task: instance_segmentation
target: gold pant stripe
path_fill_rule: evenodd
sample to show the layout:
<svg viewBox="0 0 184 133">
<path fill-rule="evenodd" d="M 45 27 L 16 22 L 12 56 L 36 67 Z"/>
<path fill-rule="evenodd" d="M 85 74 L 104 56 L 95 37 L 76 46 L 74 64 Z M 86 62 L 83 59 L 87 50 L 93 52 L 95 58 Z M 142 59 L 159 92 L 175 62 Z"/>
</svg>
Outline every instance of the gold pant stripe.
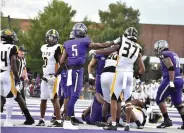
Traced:
<svg viewBox="0 0 184 133">
<path fill-rule="evenodd" d="M 111 87 L 111 96 L 113 94 L 114 90 L 114 88 L 116 80 L 117 72 L 115 72 L 113 81 Z"/>
<path fill-rule="evenodd" d="M 54 96 L 57 92 L 57 89 L 58 79 L 57 77 L 54 82 L 53 90 L 53 94 Z"/>
<path fill-rule="evenodd" d="M 15 86 L 15 84 L 13 72 L 10 72 L 11 86 L 11 91 L 15 97 L 17 94 L 17 90 Z"/>
</svg>

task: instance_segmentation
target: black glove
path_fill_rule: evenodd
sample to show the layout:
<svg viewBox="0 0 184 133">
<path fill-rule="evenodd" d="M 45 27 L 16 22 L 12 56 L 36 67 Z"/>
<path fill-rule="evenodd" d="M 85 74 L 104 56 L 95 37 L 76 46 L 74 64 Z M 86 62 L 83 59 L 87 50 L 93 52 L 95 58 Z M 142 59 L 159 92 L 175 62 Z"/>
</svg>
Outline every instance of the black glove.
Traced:
<svg viewBox="0 0 184 133">
<path fill-rule="evenodd" d="M 95 85 L 95 79 L 89 79 L 88 81 L 90 85 L 93 85 L 91 86 Z"/>
<path fill-rule="evenodd" d="M 20 78 L 15 78 L 15 86 L 20 85 Z"/>
<path fill-rule="evenodd" d="M 141 75 L 139 72 L 135 72 L 134 75 L 134 76 L 136 79 L 140 79 Z"/>
</svg>

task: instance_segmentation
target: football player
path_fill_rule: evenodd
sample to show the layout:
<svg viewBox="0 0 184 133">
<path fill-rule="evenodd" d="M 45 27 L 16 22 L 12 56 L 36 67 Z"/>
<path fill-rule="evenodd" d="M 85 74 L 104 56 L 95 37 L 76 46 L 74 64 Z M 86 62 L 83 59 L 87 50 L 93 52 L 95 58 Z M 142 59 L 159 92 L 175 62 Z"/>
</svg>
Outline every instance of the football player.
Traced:
<svg viewBox="0 0 184 133">
<path fill-rule="evenodd" d="M 103 55 L 99 55 L 101 54 L 97 55 L 93 55 L 93 56 L 88 66 L 89 82 L 89 83 L 93 83 L 95 82 L 96 89 L 96 93 L 102 96 L 103 96 L 101 85 L 100 78 L 101 80 L 101 76 L 105 63 L 105 59 L 107 58 Z M 92 104 L 98 104 L 95 106 L 98 106 L 98 110 L 95 112 L 97 113 L 99 117 L 97 118 L 102 118 L 101 113 L 102 115 L 101 111 L 102 113 L 102 105 L 98 103 L 98 100 L 97 102 L 96 97 L 94 97 L 94 103 Z M 92 74 L 92 70 L 96 65 L 96 79 L 94 78 Z M 97 119 L 100 120 L 101 122 L 101 119 Z M 95 84 L 90 84 L 93 85 Z M 98 111 L 100 112 L 97 112 Z"/>
<path fill-rule="evenodd" d="M 73 112 L 74 106 L 76 102 L 80 95 L 81 89 L 82 91 L 83 81 L 83 77 L 84 69 L 83 67 L 86 61 L 87 54 L 89 49 L 105 48 L 113 45 L 115 44 L 109 43 L 92 43 L 90 39 L 87 35 L 87 27 L 82 23 L 76 23 L 73 28 L 75 39 L 71 40 L 65 41 L 64 46 L 64 50 L 62 56 L 60 60 L 60 68 L 56 74 L 55 73 L 56 78 L 57 76 L 60 72 L 65 62 L 66 59 L 67 61 L 68 72 L 67 79 L 67 83 L 68 89 L 70 92 L 70 99 L 68 103 L 67 110 L 67 114 L 66 121 L 64 121 L 64 126 L 63 124 L 64 129 L 78 129 L 78 127 L 72 125 L 71 121 L 70 120 Z"/>
<path fill-rule="evenodd" d="M 159 40 L 154 44 L 154 48 L 156 56 L 160 59 L 162 73 L 163 79 L 158 89 L 156 98 L 156 102 L 160 109 L 164 118 L 164 122 L 160 125 L 156 127 L 159 128 L 163 128 L 167 127 L 172 126 L 172 122 L 169 117 L 168 115 L 167 108 L 164 101 L 168 96 L 172 96 L 171 97 L 172 102 L 178 111 L 181 116 L 183 123 L 183 124 L 180 129 L 184 129 L 184 107 L 182 104 L 181 96 L 182 98 L 183 81 L 182 76 L 180 72 L 180 63 L 178 55 L 170 50 L 169 51 L 169 46 L 167 41 L 165 40 Z"/>
<path fill-rule="evenodd" d="M 125 31 L 123 36 L 121 36 L 112 42 L 112 44 L 120 44 L 107 49 L 101 50 L 93 51 L 93 53 L 100 54 L 104 54 L 111 53 L 117 51 L 119 52 L 119 57 L 116 69 L 116 72 L 113 81 L 111 89 L 112 89 L 111 98 L 111 109 L 112 123 L 108 127 L 104 127 L 105 130 L 117 130 L 116 120 L 117 112 L 117 102 L 120 97 L 122 90 L 124 91 L 124 98 L 126 105 L 126 120 L 125 131 L 130 131 L 129 127 L 131 112 L 132 111 L 131 96 L 133 88 L 133 65 L 136 60 L 138 61 L 139 71 L 135 74 L 137 75 L 141 75 L 145 70 L 144 64 L 142 59 L 142 55 L 141 53 L 142 49 L 138 43 L 136 43 L 137 41 L 138 34 L 137 30 L 133 27 L 128 27 Z"/>
<path fill-rule="evenodd" d="M 92 103 L 87 109 L 83 111 L 82 116 L 83 122 L 84 120 L 87 124 L 94 125 L 98 122 L 100 122 L 102 119 L 102 114 L 101 116 L 102 112 L 102 105 L 103 105 L 105 101 L 101 95 L 100 93 L 95 93 L 94 99 Z"/>
<path fill-rule="evenodd" d="M 143 129 L 143 128 L 146 123 L 147 117 L 147 113 L 146 109 L 145 109 L 143 104 L 140 100 L 136 99 L 132 100 L 131 103 L 133 108 L 131 113 L 130 122 L 130 126 L 132 127 L 136 127 L 138 129 Z M 126 108 L 123 104 L 121 111 L 121 118 L 119 123 L 123 126 L 127 125 L 126 124 Z"/>
<path fill-rule="evenodd" d="M 107 58 L 105 62 L 105 66 L 102 73 L 101 78 L 101 83 L 103 95 L 105 101 L 102 108 L 102 122 L 96 122 L 96 125 L 100 127 L 102 127 L 106 125 L 107 125 L 107 115 L 110 111 L 110 101 L 111 103 L 110 94 L 110 90 L 113 79 L 115 73 L 117 61 L 118 56 L 117 52 L 113 52 L 115 53 L 110 54 Z M 119 106 L 119 112 L 121 109 L 121 100 L 120 100 L 119 104 L 118 108 Z M 121 116 L 117 116 L 116 121 L 118 124 L 119 122 L 119 117 Z"/>
<path fill-rule="evenodd" d="M 41 47 L 42 57 L 44 62 L 43 69 L 43 76 L 41 84 L 41 101 L 40 108 L 41 118 L 38 123 L 37 126 L 45 126 L 44 118 L 46 109 L 47 101 L 48 98 L 50 98 L 52 102 L 54 107 L 54 111 L 56 116 L 56 120 L 53 124 L 52 126 L 58 127 L 62 127 L 63 126 L 62 124 L 60 112 L 60 108 L 57 91 L 58 80 L 54 75 L 58 68 L 60 56 L 61 56 L 63 48 L 62 47 L 59 43 L 58 45 L 59 35 L 59 34 L 55 29 L 51 29 L 46 33 L 45 37 L 47 44 L 46 44 Z"/>
<path fill-rule="evenodd" d="M 34 120 L 30 114 L 28 109 L 22 96 L 18 88 L 20 88 L 20 80 L 18 72 L 17 60 L 15 60 L 15 58 L 17 59 L 18 50 L 15 44 L 18 40 L 17 36 L 16 36 L 15 32 L 9 29 L 6 29 L 1 32 L 1 37 L 2 43 L 0 44 L 1 46 L 1 69 L 0 79 L 2 84 L 1 89 L 5 89 L 6 90 L 1 90 L 1 99 L 3 95 L 3 97 L 7 97 L 6 100 L 6 108 L 7 112 L 6 116 L 6 120 L 4 124 L 6 126 L 10 126 L 14 125 L 10 122 L 11 114 L 13 106 L 13 100 L 15 97 L 15 101 L 17 101 L 20 107 L 26 118 L 26 121 L 23 123 L 26 125 L 30 125 L 34 123 Z M 2 100 L 1 105 L 2 107 L 3 102 Z"/>
</svg>

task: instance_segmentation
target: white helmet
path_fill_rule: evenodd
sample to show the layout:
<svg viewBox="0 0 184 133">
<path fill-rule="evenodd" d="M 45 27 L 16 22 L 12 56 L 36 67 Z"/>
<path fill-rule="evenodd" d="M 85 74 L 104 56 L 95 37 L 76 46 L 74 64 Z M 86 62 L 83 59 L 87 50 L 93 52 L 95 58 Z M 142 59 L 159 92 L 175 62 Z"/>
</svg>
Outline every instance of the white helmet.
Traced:
<svg viewBox="0 0 184 133">
<path fill-rule="evenodd" d="M 157 41 L 154 45 L 154 51 L 155 51 L 157 56 L 159 56 L 161 52 L 169 48 L 168 43 L 166 40 L 161 40 Z"/>
</svg>

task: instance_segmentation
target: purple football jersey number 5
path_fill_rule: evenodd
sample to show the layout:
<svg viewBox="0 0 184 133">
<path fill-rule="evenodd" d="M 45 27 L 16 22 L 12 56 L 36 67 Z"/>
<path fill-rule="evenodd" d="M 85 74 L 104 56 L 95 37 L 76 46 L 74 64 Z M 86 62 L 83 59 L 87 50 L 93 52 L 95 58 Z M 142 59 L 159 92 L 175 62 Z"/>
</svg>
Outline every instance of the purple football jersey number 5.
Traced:
<svg viewBox="0 0 184 133">
<path fill-rule="evenodd" d="M 78 56 L 78 49 L 76 48 L 77 46 L 77 44 L 73 44 L 75 45 L 72 45 L 72 56 Z"/>
<path fill-rule="evenodd" d="M 179 58 L 178 56 L 174 56 L 174 58 L 176 62 L 176 67 L 180 67 L 180 63 Z"/>
</svg>

